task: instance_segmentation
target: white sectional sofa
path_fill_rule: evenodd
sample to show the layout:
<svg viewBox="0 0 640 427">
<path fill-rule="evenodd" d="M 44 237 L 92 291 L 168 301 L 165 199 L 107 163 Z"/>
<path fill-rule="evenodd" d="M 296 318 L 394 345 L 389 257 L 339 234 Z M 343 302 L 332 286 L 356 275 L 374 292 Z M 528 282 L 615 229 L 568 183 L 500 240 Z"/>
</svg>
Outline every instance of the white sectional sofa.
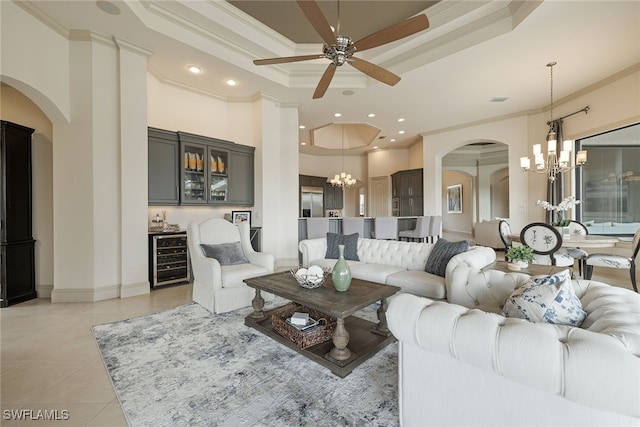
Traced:
<svg viewBox="0 0 640 427">
<path fill-rule="evenodd" d="M 426 262 L 435 244 L 374 239 L 359 238 L 357 242 L 357 252 L 359 261 L 347 261 L 352 273 L 352 277 L 373 282 L 398 286 L 405 292 L 436 299 L 442 299 L 446 297 L 445 278 L 425 272 Z M 302 262 L 303 266 L 318 265 L 326 269 L 331 269 L 337 260 L 325 258 L 327 247 L 327 238 L 322 238 L 303 240 L 299 242 L 299 249 L 302 254 Z M 472 247 L 467 251 L 454 256 L 447 265 L 447 273 L 457 265 L 462 263 L 471 267 L 482 268 L 494 262 L 496 258 L 495 252 L 488 247 Z"/>
<path fill-rule="evenodd" d="M 514 289 L 529 279 L 527 275 L 494 271 L 482 271 L 459 263 L 446 277 L 448 303 L 401 293 L 391 300 L 387 312 L 388 326 L 399 341 L 399 392 L 400 424 L 404 426 L 446 425 L 503 426 L 523 425 L 592 426 L 640 426 L 640 294 L 594 281 L 576 280 L 571 282 L 587 316 L 580 327 L 562 326 L 504 317 L 500 313 L 505 302 Z"/>
</svg>

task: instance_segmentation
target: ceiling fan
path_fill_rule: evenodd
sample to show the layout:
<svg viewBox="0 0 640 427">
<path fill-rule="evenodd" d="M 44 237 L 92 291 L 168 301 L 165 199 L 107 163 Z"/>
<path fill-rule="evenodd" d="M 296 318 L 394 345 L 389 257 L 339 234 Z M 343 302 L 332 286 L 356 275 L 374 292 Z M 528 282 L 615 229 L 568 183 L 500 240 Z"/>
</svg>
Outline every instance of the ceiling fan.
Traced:
<svg viewBox="0 0 640 427">
<path fill-rule="evenodd" d="M 339 35 L 339 1 L 338 5 L 338 25 L 336 35 L 315 0 L 297 0 L 298 4 L 316 31 L 322 38 L 324 42 L 323 53 L 319 54 L 253 60 L 254 65 L 266 65 L 301 61 L 325 58 L 331 61 L 320 80 L 313 95 L 313 99 L 321 98 L 325 93 L 335 73 L 337 67 L 347 63 L 367 75 L 379 81 L 392 86 L 400 81 L 400 77 L 381 67 L 352 55 L 357 51 L 362 51 L 383 45 L 417 33 L 429 27 L 429 21 L 425 14 L 418 15 L 369 35 L 355 42 L 350 37 Z"/>
</svg>

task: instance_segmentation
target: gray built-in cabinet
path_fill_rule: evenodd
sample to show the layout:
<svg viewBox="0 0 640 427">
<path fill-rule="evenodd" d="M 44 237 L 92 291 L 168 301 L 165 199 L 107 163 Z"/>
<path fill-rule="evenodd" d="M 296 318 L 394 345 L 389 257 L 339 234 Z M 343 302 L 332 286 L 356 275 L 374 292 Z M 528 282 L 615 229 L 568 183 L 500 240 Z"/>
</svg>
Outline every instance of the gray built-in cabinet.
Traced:
<svg viewBox="0 0 640 427">
<path fill-rule="evenodd" d="M 148 201 L 149 205 L 178 205 L 180 200 L 180 173 L 178 165 L 178 160 L 180 153 L 179 141 L 177 133 L 169 131 L 153 128 L 148 128 Z"/>
<path fill-rule="evenodd" d="M 228 141 L 182 132 L 173 132 L 149 127 L 149 205 L 223 205 L 254 206 L 254 147 L 244 146 Z"/>
<path fill-rule="evenodd" d="M 392 175 L 392 189 L 393 197 L 399 201 L 399 216 L 423 216 L 423 169 L 412 169 L 397 172 Z"/>
</svg>

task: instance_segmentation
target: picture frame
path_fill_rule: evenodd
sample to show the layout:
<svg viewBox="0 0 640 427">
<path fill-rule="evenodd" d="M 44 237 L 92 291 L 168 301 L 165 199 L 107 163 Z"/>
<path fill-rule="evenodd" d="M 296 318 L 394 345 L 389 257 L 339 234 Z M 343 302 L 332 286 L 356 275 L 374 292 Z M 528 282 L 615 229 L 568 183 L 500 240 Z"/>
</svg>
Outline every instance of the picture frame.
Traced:
<svg viewBox="0 0 640 427">
<path fill-rule="evenodd" d="M 455 184 L 457 185 L 447 186 L 447 213 L 462 213 L 462 184 Z"/>
<path fill-rule="evenodd" d="M 250 224 L 248 225 L 251 226 L 251 211 L 232 211 L 232 223 L 235 225 L 240 223 L 241 222 L 246 221 Z"/>
</svg>

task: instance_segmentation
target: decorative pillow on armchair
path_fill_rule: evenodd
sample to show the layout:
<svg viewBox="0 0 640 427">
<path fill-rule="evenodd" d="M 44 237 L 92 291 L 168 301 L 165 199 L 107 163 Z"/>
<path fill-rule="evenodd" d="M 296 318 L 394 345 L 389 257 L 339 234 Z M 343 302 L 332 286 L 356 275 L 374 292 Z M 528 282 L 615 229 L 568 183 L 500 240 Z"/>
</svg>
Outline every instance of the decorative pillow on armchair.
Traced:
<svg viewBox="0 0 640 427">
<path fill-rule="evenodd" d="M 201 244 L 201 247 L 205 256 L 209 258 L 215 258 L 222 265 L 235 265 L 249 263 L 249 261 L 244 255 L 240 242 L 233 242 L 235 243 L 214 244 L 216 245 L 205 244 Z"/>
<path fill-rule="evenodd" d="M 325 259 L 338 259 L 339 255 L 339 251 L 338 246 L 341 244 L 345 245 L 344 254 L 344 258 L 347 260 L 359 261 L 359 258 L 357 254 L 357 244 L 359 236 L 359 233 L 355 233 L 350 235 L 345 235 L 329 232 L 327 235 L 327 250 L 325 255 Z"/>
<path fill-rule="evenodd" d="M 565 270 L 555 275 L 538 277 L 532 279 L 519 287 L 508 297 L 503 309 L 503 316 L 520 318 L 535 322 L 544 322 L 557 325 L 580 326 L 586 317 L 586 313 L 583 309 L 580 301 L 574 291 L 569 270 Z"/>
</svg>

